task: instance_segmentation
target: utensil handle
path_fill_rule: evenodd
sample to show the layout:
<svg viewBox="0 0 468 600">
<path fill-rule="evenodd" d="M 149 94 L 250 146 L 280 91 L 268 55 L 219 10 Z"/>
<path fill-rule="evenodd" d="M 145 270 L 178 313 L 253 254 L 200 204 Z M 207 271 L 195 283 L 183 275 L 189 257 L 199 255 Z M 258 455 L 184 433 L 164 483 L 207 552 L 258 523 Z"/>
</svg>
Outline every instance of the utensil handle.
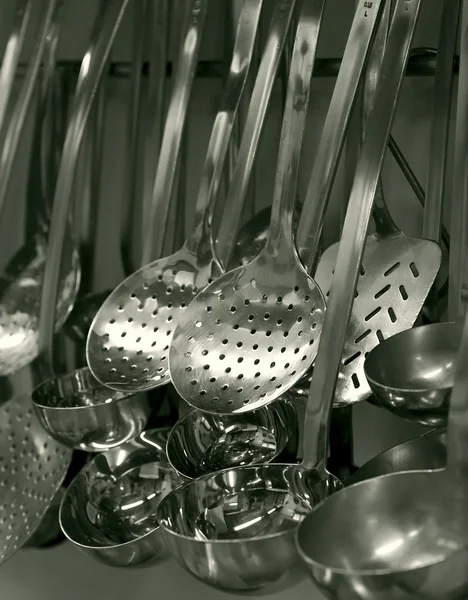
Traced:
<svg viewBox="0 0 468 600">
<path fill-rule="evenodd" d="M 312 73 L 315 61 L 319 35 L 325 2 L 321 0 L 311 0 L 302 4 L 295 40 L 293 48 L 288 80 L 286 101 L 281 132 L 269 231 L 265 247 L 265 252 L 274 253 L 280 241 L 290 245 L 293 238 L 293 227 L 292 223 L 295 205 L 299 165 L 308 110 Z"/>
<path fill-rule="evenodd" d="M 223 269 L 226 268 L 235 243 L 235 238 L 240 224 L 253 165 L 264 124 L 266 114 L 281 58 L 296 0 L 279 0 L 275 3 L 265 48 L 261 60 L 250 103 L 240 147 L 234 172 L 226 200 L 225 207 L 218 233 L 216 246 L 212 251 Z"/>
<path fill-rule="evenodd" d="M 306 408 L 303 462 L 309 468 L 315 467 L 324 468 L 328 450 L 329 422 L 348 324 L 350 317 L 376 189 L 403 79 L 411 43 L 420 9 L 421 0 L 398 0 L 395 8 L 376 90 L 374 104 L 370 113 L 345 220 L 333 279 Z"/>
<path fill-rule="evenodd" d="M 183 38 L 178 58 L 170 104 L 167 115 L 158 163 L 154 181 L 151 205 L 144 229 L 144 244 L 142 260 L 142 264 L 146 264 L 155 259 L 160 257 L 163 251 L 169 211 L 169 206 L 173 190 L 182 134 L 186 118 L 187 110 L 197 63 L 203 29 L 207 8 L 208 0 L 192 0 Z"/>
<path fill-rule="evenodd" d="M 80 147 L 94 97 L 102 77 L 115 36 L 128 4 L 130 0 L 106 0 L 102 6 L 102 11 L 97 16 L 93 30 L 91 43 L 82 62 L 71 116 L 65 140 L 63 152 L 58 174 L 51 218 L 50 231 L 46 255 L 46 265 L 41 295 L 41 304 L 39 324 L 39 352 L 49 364 L 53 365 L 53 342 L 55 315 L 61 259 L 61 250 L 64 244 L 66 230 L 72 196 L 73 181 Z"/>
<path fill-rule="evenodd" d="M 209 143 L 198 192 L 195 211 L 195 222 L 193 234 L 187 244 L 190 250 L 196 252 L 201 241 L 210 241 L 209 231 L 213 209 L 213 204 L 216 199 L 235 122 L 248 77 L 256 40 L 258 27 L 263 0 L 245 0 L 238 23 L 231 64 L 220 105 L 213 127 Z"/>
<path fill-rule="evenodd" d="M 57 19 L 61 5 L 61 0 L 49 0 L 45 12 L 42 5 L 38 3 L 34 5 L 39 14 L 44 14 L 41 18 L 35 45 L 32 54 L 32 58 L 29 65 L 11 118 L 8 124 L 1 134 L 0 167 L 0 221 L 1 221 L 6 198 L 9 188 L 14 163 L 27 115 L 29 111 L 41 64 L 43 54 L 46 46 L 47 36 L 53 21 Z"/>
<path fill-rule="evenodd" d="M 312 265 L 319 246 L 324 217 L 343 145 L 350 116 L 372 38 L 379 19 L 382 0 L 365 1 L 361 0 L 356 10 L 329 108 L 322 132 L 298 226 L 297 235 L 297 243 L 304 265 Z"/>
<path fill-rule="evenodd" d="M 467 221 L 468 217 L 468 184 L 467 180 L 468 166 L 467 162 L 468 152 L 468 0 L 463 0 L 463 6 L 460 27 L 461 34 L 460 45 L 460 64 L 456 108 L 452 189 L 450 235 L 451 233 L 451 248 L 449 259 L 448 318 L 455 321 L 463 317 L 466 307 L 463 291 L 468 282 L 466 270 L 467 263 L 468 241 Z"/>
<path fill-rule="evenodd" d="M 2 61 L 0 72 L 0 132 L 3 131 L 5 115 L 10 98 L 15 78 L 16 70 L 24 43 L 27 29 L 31 15 L 31 0 L 17 0 L 15 8 L 15 12 L 13 28 L 8 39 Z"/>
<path fill-rule="evenodd" d="M 362 134 L 364 138 L 364 125 L 367 121 L 369 115 L 372 108 L 374 96 L 381 64 L 383 59 L 390 21 L 391 3 L 387 1 L 384 5 L 379 26 L 376 33 L 372 50 L 370 54 L 363 87 L 363 106 L 362 117 L 363 121 Z M 376 235 L 383 237 L 398 235 L 400 231 L 393 220 L 386 204 L 383 189 L 381 175 L 378 180 L 374 201 L 373 214 Z"/>
</svg>

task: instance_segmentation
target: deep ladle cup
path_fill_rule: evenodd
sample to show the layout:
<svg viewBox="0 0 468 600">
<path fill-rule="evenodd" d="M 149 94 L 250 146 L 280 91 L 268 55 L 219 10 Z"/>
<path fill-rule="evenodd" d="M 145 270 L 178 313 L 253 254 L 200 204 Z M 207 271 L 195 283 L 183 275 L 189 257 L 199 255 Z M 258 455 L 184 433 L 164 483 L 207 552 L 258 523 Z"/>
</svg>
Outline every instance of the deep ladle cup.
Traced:
<svg viewBox="0 0 468 600">
<path fill-rule="evenodd" d="M 341 487 L 341 482 L 326 470 L 329 411 L 315 406 L 312 398 L 307 407 L 302 464 L 268 464 L 228 469 L 196 479 L 170 494 L 159 505 L 157 515 L 169 551 L 187 571 L 212 586 L 233 591 L 268 590 L 297 580 L 299 560 L 294 544 L 294 532 L 298 524 L 316 503 Z M 280 175 L 296 179 L 298 163 L 296 154 L 305 123 L 311 74 L 323 5 L 321 1 L 303 2 L 294 47 L 282 133 L 282 138 L 290 141 L 280 145 L 279 167 Z M 347 103 L 353 104 L 355 87 L 350 92 L 348 86 L 356 75 L 357 64 L 363 64 L 379 12 L 380 2 L 374 2 L 370 10 L 363 1 L 356 12 L 329 111 L 333 114 L 342 106 L 342 94 L 347 91 Z M 283 189 L 294 196 L 294 190 L 285 185 Z M 330 118 L 327 127 L 335 121 Z M 296 96 L 301 92 L 301 102 Z"/>
</svg>

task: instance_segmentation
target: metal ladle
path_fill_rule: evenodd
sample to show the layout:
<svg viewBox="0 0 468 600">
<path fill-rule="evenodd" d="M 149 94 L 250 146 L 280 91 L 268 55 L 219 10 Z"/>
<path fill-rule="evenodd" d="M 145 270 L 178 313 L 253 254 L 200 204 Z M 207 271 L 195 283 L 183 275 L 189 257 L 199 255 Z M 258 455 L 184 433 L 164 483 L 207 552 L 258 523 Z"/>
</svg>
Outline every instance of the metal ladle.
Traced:
<svg viewBox="0 0 468 600">
<path fill-rule="evenodd" d="M 212 252 L 209 230 L 213 206 L 228 148 L 229 138 L 247 77 L 254 46 L 261 4 L 260 0 L 247 0 L 244 5 L 228 79 L 212 132 L 198 193 L 194 231 L 182 248 L 172 256 L 151 263 L 133 274 L 118 287 L 103 305 L 91 327 L 87 343 L 88 364 L 97 378 L 106 385 L 115 389 L 134 390 L 150 389 L 169 382 L 168 352 L 175 326 L 199 290 L 204 288 L 221 270 Z M 275 4 L 269 35 L 249 109 L 249 115 L 233 179 L 226 205 L 237 212 L 244 200 L 253 158 L 269 101 L 284 38 L 294 2 L 283 0 Z M 230 217 L 230 226 L 234 228 L 235 224 Z"/>
<path fill-rule="evenodd" d="M 451 248 L 449 258 L 449 320 L 454 322 L 438 323 L 410 329 L 383 341 L 370 352 L 364 364 L 364 372 L 373 395 L 371 402 L 406 419 L 430 426 L 440 426 L 445 424 L 448 410 L 448 403 L 453 382 L 456 355 L 460 344 L 461 328 L 457 322 L 462 314 L 462 302 L 461 283 L 464 279 L 464 262 L 466 254 L 466 237 L 464 222 L 468 203 L 465 191 L 465 160 L 468 144 L 465 128 L 468 122 L 468 111 L 466 107 L 468 95 L 468 81 L 460 71 L 458 88 L 453 183 Z M 449 0 L 445 3 L 441 23 L 439 52 L 436 66 L 434 120 L 433 128 L 439 137 L 430 148 L 436 146 L 439 167 L 431 163 L 430 168 L 445 170 L 446 142 L 451 101 L 452 77 L 451 72 L 456 41 L 459 16 L 459 0 Z M 435 177 L 436 191 L 443 193 L 445 189 L 440 187 L 440 177 Z M 460 62 L 468 61 L 461 51 Z"/>
<path fill-rule="evenodd" d="M 269 464 L 228 469 L 194 480 L 170 494 L 159 505 L 157 515 L 169 551 L 183 567 L 198 578 L 215 587 L 234 591 L 265 590 L 272 586 L 276 586 L 296 577 L 299 560 L 294 547 L 294 529 L 314 505 L 342 485 L 326 468 L 329 406 L 312 406 L 313 400 L 308 401 L 302 464 Z M 317 19 L 324 5 L 316 1 L 303 3 L 294 48 L 281 139 L 292 139 L 297 142 L 304 129 L 311 72 L 315 52 Z M 335 116 L 326 120 L 327 129 L 333 126 L 338 108 L 343 107 L 342 94 L 347 91 L 348 105 L 353 103 L 356 86 L 349 91 L 348 85 L 356 78 L 356 64 L 363 64 L 369 40 L 377 23 L 380 4 L 377 0 L 369 10 L 362 1 L 355 15 L 329 111 Z M 287 169 L 286 160 L 288 153 L 293 166 L 297 169 L 295 155 L 299 146 L 282 143 L 278 162 L 293 179 L 297 176 L 293 169 Z M 297 102 L 296 93 L 301 93 L 301 101 Z"/>
</svg>

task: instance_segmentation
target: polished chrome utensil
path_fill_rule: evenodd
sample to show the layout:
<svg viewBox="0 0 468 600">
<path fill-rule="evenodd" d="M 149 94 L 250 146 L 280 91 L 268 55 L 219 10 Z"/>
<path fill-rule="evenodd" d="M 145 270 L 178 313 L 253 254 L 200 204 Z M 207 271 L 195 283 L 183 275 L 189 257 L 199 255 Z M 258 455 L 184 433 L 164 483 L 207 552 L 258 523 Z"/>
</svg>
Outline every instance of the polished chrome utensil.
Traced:
<svg viewBox="0 0 468 600">
<path fill-rule="evenodd" d="M 60 166 L 51 218 L 51 231 L 47 251 L 41 307 L 39 335 L 42 383 L 34 389 L 32 396 L 33 406 L 41 423 L 52 437 L 89 450 L 102 450 L 138 435 L 143 429 L 150 411 L 147 399 L 141 398 L 122 399 L 120 395 L 112 395 L 95 381 L 87 369 L 63 376 L 54 376 L 53 361 L 54 340 L 53 331 L 55 299 L 60 272 L 61 246 L 66 236 L 67 223 L 72 195 L 72 184 L 80 147 L 93 99 L 104 71 L 113 41 L 128 4 L 128 0 L 113 0 L 102 3 L 102 10 L 98 13 L 90 45 L 83 61 Z M 102 415 L 107 409 L 107 419 Z"/>
<path fill-rule="evenodd" d="M 165 454 L 165 447 L 169 428 L 146 431 L 132 441 L 117 448 L 99 454 L 87 464 L 72 482 L 62 500 L 59 513 L 60 525 L 65 536 L 82 551 L 93 558 L 112 566 L 136 566 L 163 559 L 167 554 L 155 514 L 156 505 L 181 482 L 168 463 Z"/>
<path fill-rule="evenodd" d="M 145 427 L 151 412 L 149 400 L 145 394 L 133 395 L 108 389 L 100 384 L 91 374 L 86 366 L 67 375 L 49 379 L 35 388 L 32 398 L 38 419 L 46 431 L 56 440 L 65 446 L 90 452 L 99 452 L 116 447 L 136 437 Z"/>
<path fill-rule="evenodd" d="M 463 220 L 468 204 L 468 197 L 465 191 L 465 158 L 468 147 L 468 137 L 463 126 L 468 122 L 467 100 L 468 96 L 468 80 L 462 73 L 459 79 L 457 100 L 453 183 L 454 197 L 452 201 L 451 246 L 449 261 L 450 276 L 449 299 L 449 318 L 452 322 L 424 326 L 405 331 L 393 338 L 383 341 L 370 352 L 364 364 L 364 372 L 373 395 L 369 400 L 373 403 L 385 408 L 406 419 L 430 426 L 441 426 L 446 422 L 450 392 L 453 385 L 454 367 L 462 330 L 457 322 L 462 313 L 462 296 L 459 282 L 464 281 L 465 239 Z M 436 90 L 442 97 L 437 100 L 436 108 L 441 104 L 447 108 L 442 101 L 450 96 L 450 78 L 440 69 L 451 69 L 459 19 L 459 2 L 455 0 L 447 1 L 443 10 L 440 31 L 440 63 L 437 69 Z M 445 137 L 440 134 L 447 118 L 435 111 L 434 126 L 441 136 L 439 145 L 445 146 Z M 441 184 L 438 178 L 433 179 L 438 190 Z M 390 373 L 390 365 L 399 369 Z"/>
<path fill-rule="evenodd" d="M 227 468 L 255 464 L 266 463 L 274 460 L 281 454 L 297 430 L 297 415 L 293 404 L 282 399 L 244 415 L 213 415 L 193 409 L 177 422 L 169 436 L 167 446 L 167 454 L 169 462 L 178 474 L 185 479 L 192 479 Z"/>
<path fill-rule="evenodd" d="M 441 469 L 446 466 L 446 429 L 437 429 L 429 432 L 417 438 L 411 439 L 386 450 L 373 458 L 360 467 L 348 480 L 349 485 L 391 473 L 410 471 Z"/>
<path fill-rule="evenodd" d="M 440 267 L 442 253 L 437 243 L 427 239 L 423 240 L 409 237 L 399 230 L 388 212 L 381 189 L 377 188 L 373 212 L 375 232 L 367 238 L 357 290 L 343 355 L 334 403 L 338 406 L 345 406 L 359 402 L 370 396 L 370 388 L 364 375 L 364 362 L 367 354 L 383 340 L 409 328 L 415 323 Z M 338 243 L 327 249 L 321 257 L 315 276 L 324 293 L 329 294 L 338 251 Z M 432 218 L 431 213 L 439 211 L 437 194 L 430 193 L 426 199 L 425 210 L 431 221 L 431 240 L 435 237 L 434 225 L 440 229 L 440 219 Z M 372 95 L 372 71 L 367 93 L 369 105 Z M 379 57 L 376 53 L 374 69 L 378 65 Z M 386 39 L 382 37 L 382 48 Z M 435 170 L 437 166 L 433 164 L 431 168 Z"/>
<path fill-rule="evenodd" d="M 38 354 L 38 334 L 39 302 L 44 270 L 46 240 L 40 230 L 33 239 L 29 239 L 11 258 L 0 278 L 0 375 L 8 375 L 31 363 Z M 54 2 L 54 11 L 48 4 L 45 13 L 42 5 L 34 5 L 37 16 L 47 14 L 48 20 L 41 19 L 31 60 L 12 115 L 4 132 L 0 158 L 0 216 L 7 197 L 13 168 L 25 122 L 31 103 L 48 35 L 61 15 L 61 2 Z M 78 290 L 80 275 L 78 257 L 73 245 L 68 244 L 63 250 L 66 258 L 63 262 L 60 277 L 60 290 L 57 303 L 56 318 L 56 328 L 60 327 L 69 314 Z"/>
<path fill-rule="evenodd" d="M 332 398 L 316 406 L 315 397 L 309 396 L 303 440 L 303 458 L 301 464 L 269 464 L 228 469 L 196 479 L 167 496 L 158 507 L 157 515 L 169 551 L 185 569 L 208 584 L 221 589 L 239 592 L 258 590 L 267 591 L 270 587 L 297 581 L 298 556 L 294 547 L 294 532 L 298 524 L 314 505 L 342 486 L 339 480 L 327 471 L 326 464 L 328 449 L 328 429 Z M 320 8 L 318 2 L 304 2 L 300 15 L 289 81 L 287 107 L 284 118 L 285 129 L 289 126 L 292 110 L 290 101 L 300 76 L 306 77 L 308 65 L 308 52 L 314 52 L 313 26 L 310 21 Z M 376 1 L 369 10 L 363 1 L 357 9 L 345 51 L 345 55 L 336 86 L 340 91 L 361 58 L 355 44 L 367 46 L 362 25 L 369 16 L 370 35 L 377 22 L 380 3 Z M 334 111 L 338 102 L 335 96 L 330 110 Z M 308 83 L 303 80 L 300 88 L 307 91 Z M 327 128 L 333 125 L 329 118 Z M 351 103 L 354 96 L 348 98 Z"/>
<path fill-rule="evenodd" d="M 91 327 L 87 342 L 87 355 L 88 363 L 95 377 L 109 388 L 131 391 L 150 389 L 169 382 L 168 351 L 175 325 L 192 299 L 220 271 L 211 251 L 209 230 L 212 210 L 229 144 L 229 139 L 249 69 L 262 2 L 258 0 L 246 0 L 240 22 L 230 70 L 222 100 L 213 128 L 198 193 L 194 230 L 187 242 L 173 255 L 153 262 L 137 271 L 118 286 L 102 306 Z M 251 118 L 262 125 L 276 70 L 270 66 L 270 60 L 280 54 L 277 35 L 283 34 L 285 11 L 279 2 L 272 24 L 270 45 L 264 55 L 263 66 L 256 83 L 256 91 L 251 104 Z M 245 144 L 250 148 L 250 132 Z"/>
<path fill-rule="evenodd" d="M 281 137 L 270 234 L 266 247 L 254 262 L 225 274 L 201 292 L 187 310 L 177 326 L 170 348 L 169 358 L 172 381 L 179 394 L 192 406 L 214 413 L 234 413 L 247 412 L 273 401 L 302 377 L 314 361 L 325 307 L 323 296 L 315 281 L 309 276 L 298 259 L 292 240 L 292 215 L 300 150 L 307 107 L 305 98 L 309 83 L 300 72 L 301 88 L 296 82 L 289 95 Z M 328 113 L 327 132 L 339 130 L 343 137 L 348 111 L 342 112 L 342 106 L 350 108 L 357 88 L 357 79 L 362 69 L 378 11 L 371 11 L 365 16 L 360 10 L 351 35 L 356 35 L 357 50 L 349 44 L 346 64 L 353 68 L 335 88 L 332 103 L 334 110 Z M 319 149 L 322 157 L 336 147 L 336 138 L 331 135 L 325 142 L 323 135 Z M 309 196 L 303 207 L 301 220 L 305 213 L 315 210 L 316 198 Z M 315 61 L 315 49 L 309 47 L 310 55 L 305 54 L 303 60 Z M 321 14 L 311 21 L 318 30 Z M 304 65 L 299 61 L 294 66 L 299 73 Z M 332 178 L 327 180 L 331 187 Z"/>
</svg>

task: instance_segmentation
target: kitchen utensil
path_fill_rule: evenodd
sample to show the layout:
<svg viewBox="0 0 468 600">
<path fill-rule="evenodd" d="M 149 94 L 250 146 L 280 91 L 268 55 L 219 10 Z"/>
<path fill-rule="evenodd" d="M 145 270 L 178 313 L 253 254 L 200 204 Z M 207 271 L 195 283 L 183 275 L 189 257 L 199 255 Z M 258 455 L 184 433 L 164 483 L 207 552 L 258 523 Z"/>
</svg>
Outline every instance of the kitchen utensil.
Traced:
<svg viewBox="0 0 468 600">
<path fill-rule="evenodd" d="M 66 537 L 82 551 L 93 558 L 112 566 L 136 566 L 165 558 L 167 554 L 155 514 L 155 509 L 160 500 L 179 484 L 180 480 L 167 462 L 164 449 L 169 428 L 144 431 L 138 438 L 119 447 L 97 455 L 91 462 L 86 465 L 73 481 L 62 499 L 59 516 L 61 528 Z"/>
<path fill-rule="evenodd" d="M 192 406 L 213 413 L 234 413 L 247 412 L 272 401 L 297 382 L 312 364 L 315 357 L 325 305 L 320 289 L 304 269 L 293 246 L 291 224 L 303 122 L 307 110 L 303 89 L 295 87 L 299 100 L 291 97 L 289 110 L 297 112 L 290 129 L 287 121 L 281 140 L 269 241 L 260 256 L 246 267 L 236 269 L 225 274 L 201 292 L 184 314 L 177 327 L 170 348 L 169 359 L 172 382 L 180 395 Z M 365 16 L 363 11 L 357 25 L 362 31 L 363 43 L 358 45 L 358 58 L 353 64 L 354 72 L 343 82 L 344 87 L 334 92 L 335 101 L 345 106 L 352 103 L 357 85 L 356 75 L 362 69 L 372 30 L 372 12 Z M 333 136 L 337 131 L 343 135 L 348 113 L 341 111 L 341 105 L 337 105 L 337 110 L 330 118 L 340 117 L 334 123 Z M 322 157 L 336 145 L 336 138 L 324 141 L 323 135 L 319 152 Z M 316 198 L 308 196 L 309 202 L 303 206 L 302 215 L 315 210 Z"/>
<path fill-rule="evenodd" d="M 450 322 L 442 324 L 433 324 L 402 332 L 397 337 L 386 340 L 371 351 L 364 364 L 364 372 L 373 394 L 369 401 L 407 419 L 431 426 L 441 426 L 446 422 L 450 393 L 453 383 L 454 366 L 460 342 L 461 329 L 458 323 Z M 451 321 L 457 321 L 460 316 L 461 292 L 458 282 L 464 279 L 465 246 L 463 228 L 460 238 L 458 233 L 468 204 L 468 198 L 465 192 L 465 158 L 468 147 L 468 139 L 463 128 L 468 121 L 466 102 L 468 95 L 468 81 L 462 73 L 459 79 L 456 116 L 453 189 L 457 195 L 452 202 L 452 224 L 450 260 L 452 265 L 450 275 L 451 283 L 448 306 L 455 307 L 454 312 L 450 310 L 448 316 Z M 451 68 L 459 14 L 459 0 L 450 0 L 445 3 L 441 22 L 439 59 L 446 70 Z M 436 84 L 438 93 L 446 96 L 450 80 L 441 70 L 440 63 L 436 70 L 439 76 Z M 440 132 L 447 119 L 435 112 L 434 127 Z M 399 369 L 390 373 L 389 365 Z M 438 145 L 446 144 L 443 135 Z"/>
<path fill-rule="evenodd" d="M 370 388 L 364 374 L 364 362 L 368 353 L 383 340 L 411 327 L 418 317 L 439 269 L 441 261 L 441 251 L 438 245 L 432 241 L 408 237 L 399 230 L 387 210 L 383 196 L 378 190 L 373 212 L 376 231 L 367 238 L 358 285 L 341 364 L 334 405 L 343 406 L 354 404 L 370 396 Z M 324 292 L 328 296 L 338 253 L 338 243 L 324 251 L 314 276 Z M 438 210 L 437 197 L 431 194 L 426 201 L 425 211 L 431 213 Z"/>
<path fill-rule="evenodd" d="M 445 467 L 446 461 L 446 429 L 437 429 L 420 436 L 397 445 L 375 456 L 363 465 L 349 478 L 348 485 L 392 473 L 411 471 L 441 469 Z"/>
<path fill-rule="evenodd" d="M 91 374 L 86 366 L 66 375 L 49 379 L 35 388 L 32 398 L 37 415 L 42 426 L 53 438 L 65 446 L 90 452 L 99 452 L 119 446 L 137 436 L 145 427 L 151 412 L 151 406 L 146 394 L 132 395 L 108 389 L 100 384 Z"/>
<path fill-rule="evenodd" d="M 227 468 L 269 462 L 277 458 L 284 450 L 297 429 L 297 416 L 293 403 L 278 400 L 267 407 L 262 407 L 245 415 L 211 415 L 195 409 L 191 410 L 175 424 L 168 438 L 167 451 L 168 460 L 177 473 L 186 480 L 195 478 Z"/>
<path fill-rule="evenodd" d="M 43 275 L 45 255 L 45 239 L 40 230 L 33 239 L 29 239 L 11 258 L 0 278 L 0 375 L 8 375 L 30 363 L 38 354 L 38 331 L 39 301 Z M 55 10 L 47 21 L 41 20 L 30 63 L 11 117 L 2 136 L 3 142 L 0 158 L 0 216 L 8 194 L 13 168 L 25 122 L 31 103 L 49 31 L 61 17 L 61 3 L 57 3 Z M 68 244 L 64 247 L 65 259 L 62 264 L 56 326 L 59 328 L 69 314 L 78 290 L 80 276 L 78 257 L 72 245 Z M 49 6 L 44 12 L 44 5 L 33 4 L 32 22 L 44 14 L 49 15 Z"/>
<path fill-rule="evenodd" d="M 63 376 L 54 376 L 53 363 L 53 331 L 55 298 L 60 270 L 61 246 L 66 236 L 67 222 L 72 195 L 72 184 L 79 151 L 93 99 L 104 71 L 112 44 L 129 0 L 113 0 L 103 3 L 97 17 L 90 45 L 82 64 L 60 166 L 51 218 L 51 231 L 47 252 L 41 306 L 39 340 L 41 347 L 40 357 L 42 383 L 34 389 L 32 396 L 33 406 L 40 421 L 50 435 L 74 446 L 78 445 L 93 450 L 101 450 L 138 435 L 143 429 L 149 414 L 148 400 L 141 398 L 123 399 L 118 395 L 111 394 L 96 382 L 87 369 Z M 106 409 L 108 418 L 102 416 Z M 131 402 L 132 410 L 126 405 Z"/>
<path fill-rule="evenodd" d="M 313 398 L 309 396 L 303 440 L 303 459 L 301 464 L 271 464 L 232 468 L 199 478 L 183 486 L 166 497 L 158 507 L 157 515 L 169 551 L 185 569 L 212 586 L 238 592 L 257 590 L 268 591 L 270 587 L 285 584 L 291 579 L 297 581 L 298 556 L 294 547 L 294 531 L 298 523 L 311 509 L 313 505 L 341 486 L 340 482 L 327 471 L 325 464 L 328 452 L 328 420 L 331 404 L 316 406 Z M 357 8 L 329 111 L 336 113 L 337 108 L 349 110 L 349 106 L 342 102 L 342 92 L 349 89 L 349 79 L 356 76 L 356 63 L 363 63 L 365 58 L 360 55 L 362 46 L 366 47 L 378 20 L 380 2 L 375 2 L 369 9 L 363 1 Z M 303 79 L 300 89 L 307 91 L 308 82 L 303 80 L 306 76 L 310 52 L 314 52 L 313 26 L 309 20 L 315 15 L 318 7 L 317 3 L 303 2 L 294 49 L 289 83 L 287 109 L 284 117 L 285 129 L 292 118 L 291 101 L 300 75 Z M 326 128 L 334 127 L 335 119 L 326 118 Z M 354 91 L 348 98 L 348 104 L 354 100 Z"/>
<path fill-rule="evenodd" d="M 91 327 L 87 343 L 88 364 L 96 377 L 108 387 L 124 390 L 139 390 L 150 389 L 169 381 L 167 355 L 174 327 L 188 304 L 219 270 L 211 252 L 209 228 L 213 206 L 227 152 L 229 137 L 243 91 L 254 45 L 261 5 L 261 0 L 247 0 L 244 6 L 231 66 L 220 108 L 212 132 L 198 193 L 194 232 L 181 249 L 171 256 L 151 263 L 137 271 L 118 286 L 102 306 Z M 270 32 L 270 42 L 267 46 L 256 83 L 256 89 L 250 108 L 250 118 L 257 126 L 248 126 L 239 165 L 245 164 L 245 156 L 258 141 L 259 127 L 263 122 L 281 49 L 281 40 L 287 28 L 287 16 L 293 3 L 283 1 L 276 4 Z M 239 201 L 234 195 L 227 203 Z M 240 189 L 240 197 L 246 194 L 244 189 Z"/>
</svg>

